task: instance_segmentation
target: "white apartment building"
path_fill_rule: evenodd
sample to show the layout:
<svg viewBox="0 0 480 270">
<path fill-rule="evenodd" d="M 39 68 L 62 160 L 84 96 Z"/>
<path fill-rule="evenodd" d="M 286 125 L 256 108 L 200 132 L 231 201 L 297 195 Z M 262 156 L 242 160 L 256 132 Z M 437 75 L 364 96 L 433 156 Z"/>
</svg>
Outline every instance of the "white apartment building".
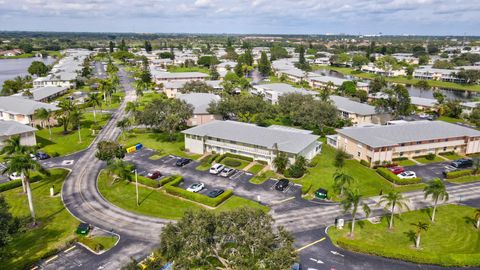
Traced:
<svg viewBox="0 0 480 270">
<path fill-rule="evenodd" d="M 308 90 L 301 88 L 297 88 L 285 83 L 273 83 L 271 84 L 261 84 L 253 86 L 252 94 L 260 95 L 266 100 L 273 104 L 277 104 L 280 96 L 289 94 L 296 93 L 307 95 L 316 95 L 317 93 L 313 91 Z"/>
<path fill-rule="evenodd" d="M 42 108 L 54 111 L 59 109 L 57 107 L 50 104 L 39 102 L 33 100 L 27 99 L 21 97 L 9 96 L 0 97 L 0 120 L 11 121 L 15 121 L 22 124 L 34 125 L 39 123 L 35 120 L 33 116 L 36 110 Z"/>
<path fill-rule="evenodd" d="M 13 121 L 8 121 L 0 120 L 0 150 L 4 144 L 3 142 L 10 138 L 14 136 L 20 136 L 20 141 L 21 145 L 28 146 L 32 146 L 36 145 L 36 139 L 35 132 L 37 129 L 27 125 L 21 124 L 17 122 Z"/>
</svg>

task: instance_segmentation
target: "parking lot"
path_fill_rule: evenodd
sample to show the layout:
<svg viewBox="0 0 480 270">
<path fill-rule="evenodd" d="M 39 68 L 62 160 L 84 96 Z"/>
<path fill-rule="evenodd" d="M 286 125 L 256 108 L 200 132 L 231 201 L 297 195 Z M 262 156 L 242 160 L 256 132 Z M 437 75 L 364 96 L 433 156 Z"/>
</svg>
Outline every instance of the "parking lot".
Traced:
<svg viewBox="0 0 480 270">
<path fill-rule="evenodd" d="M 446 162 L 427 164 L 421 165 L 409 166 L 405 167 L 405 170 L 410 171 L 414 171 L 418 177 L 422 178 L 425 182 L 434 178 L 438 178 L 443 179 L 444 177 L 442 174 L 443 170 L 444 172 L 445 167 L 451 163 L 451 161 L 444 161 Z"/>
<path fill-rule="evenodd" d="M 151 160 L 148 158 L 154 154 L 153 150 L 143 149 L 142 150 L 132 154 L 127 155 L 126 159 L 134 163 L 139 171 L 148 172 L 158 170 L 164 175 L 182 175 L 183 181 L 179 186 L 186 189 L 191 185 L 199 182 L 204 183 L 205 187 L 200 193 L 205 194 L 214 189 L 232 189 L 235 195 L 250 199 L 261 203 L 267 205 L 277 204 L 288 199 L 297 198 L 301 198 L 301 186 L 290 183 L 288 187 L 283 191 L 279 191 L 274 188 L 278 180 L 274 179 L 270 179 L 259 185 L 248 182 L 253 176 L 251 173 L 239 170 L 227 178 L 219 175 L 213 175 L 206 171 L 201 171 L 194 169 L 201 164 L 197 161 L 193 161 L 185 166 L 178 168 L 175 164 L 180 157 L 170 155 L 156 160 Z"/>
</svg>

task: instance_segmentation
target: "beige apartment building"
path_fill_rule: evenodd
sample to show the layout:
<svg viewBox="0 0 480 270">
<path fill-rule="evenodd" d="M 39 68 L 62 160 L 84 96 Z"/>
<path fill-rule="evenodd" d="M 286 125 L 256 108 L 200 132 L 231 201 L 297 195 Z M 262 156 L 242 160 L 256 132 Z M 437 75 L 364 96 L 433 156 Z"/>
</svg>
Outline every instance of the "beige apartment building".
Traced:
<svg viewBox="0 0 480 270">
<path fill-rule="evenodd" d="M 400 124 L 380 126 L 356 127 L 345 128 L 337 130 L 338 134 L 333 136 L 328 136 L 327 140 L 328 144 L 338 149 L 342 149 L 354 158 L 358 160 L 364 160 L 371 163 L 376 163 L 391 162 L 393 159 L 403 157 L 411 158 L 426 155 L 431 153 L 436 154 L 447 152 L 455 152 L 462 155 L 480 153 L 480 131 L 462 126 L 441 121 L 415 121 Z"/>
</svg>

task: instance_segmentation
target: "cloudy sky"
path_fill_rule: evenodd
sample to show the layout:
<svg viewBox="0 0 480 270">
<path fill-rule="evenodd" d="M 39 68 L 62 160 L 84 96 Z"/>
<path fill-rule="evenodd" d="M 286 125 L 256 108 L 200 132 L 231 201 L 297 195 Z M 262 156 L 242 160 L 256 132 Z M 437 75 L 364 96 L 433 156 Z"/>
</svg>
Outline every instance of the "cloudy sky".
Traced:
<svg viewBox="0 0 480 270">
<path fill-rule="evenodd" d="M 171 33 L 175 32 L 202 33 L 261 33 L 284 34 L 321 34 L 330 33 L 373 34 L 381 32 L 388 34 L 464 35 L 480 35 L 480 0 L 108 0 L 0 0 L 0 30 L 66 31 L 111 32 L 140 32 Z"/>
</svg>

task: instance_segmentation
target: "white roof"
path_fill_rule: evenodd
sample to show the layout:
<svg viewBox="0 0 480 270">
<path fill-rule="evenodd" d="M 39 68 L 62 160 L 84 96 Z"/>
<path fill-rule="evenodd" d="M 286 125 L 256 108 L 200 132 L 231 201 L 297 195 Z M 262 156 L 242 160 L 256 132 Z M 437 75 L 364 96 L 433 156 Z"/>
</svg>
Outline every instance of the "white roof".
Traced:
<svg viewBox="0 0 480 270">
<path fill-rule="evenodd" d="M 29 132 L 33 132 L 37 130 L 36 128 L 13 121 L 6 121 L 0 120 L 0 136 L 10 136 L 17 135 Z"/>
<path fill-rule="evenodd" d="M 40 102 L 15 96 L 7 96 L 3 97 L 0 97 L 0 111 L 7 112 L 12 114 L 33 115 L 36 110 L 41 108 L 45 108 L 45 109 L 54 111 L 59 109 L 57 107 L 50 104 Z"/>
<path fill-rule="evenodd" d="M 207 111 L 208 108 L 210 103 L 214 101 L 218 101 L 220 100 L 220 96 L 214 94 L 206 93 L 189 93 L 187 94 L 182 94 L 177 96 L 177 98 L 184 101 L 189 104 L 191 104 L 194 108 L 194 114 L 209 114 Z"/>
<path fill-rule="evenodd" d="M 344 97 L 333 95 L 330 98 L 336 107 L 341 111 L 358 114 L 359 115 L 374 115 L 378 113 L 375 111 L 375 107 L 367 104 L 354 101 Z"/>
</svg>

